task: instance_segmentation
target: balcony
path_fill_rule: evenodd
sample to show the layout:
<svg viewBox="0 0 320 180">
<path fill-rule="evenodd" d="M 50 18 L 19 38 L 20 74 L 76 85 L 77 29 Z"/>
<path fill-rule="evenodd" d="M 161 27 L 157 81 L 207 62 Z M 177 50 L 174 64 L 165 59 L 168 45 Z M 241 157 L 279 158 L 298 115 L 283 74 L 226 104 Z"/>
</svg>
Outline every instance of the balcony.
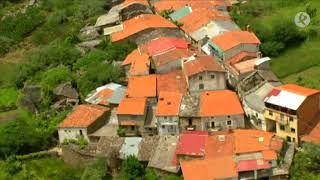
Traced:
<svg viewBox="0 0 320 180">
<path fill-rule="evenodd" d="M 286 117 L 277 116 L 275 119 L 277 122 L 283 125 L 288 125 L 289 123 L 289 119 L 290 118 Z"/>
</svg>

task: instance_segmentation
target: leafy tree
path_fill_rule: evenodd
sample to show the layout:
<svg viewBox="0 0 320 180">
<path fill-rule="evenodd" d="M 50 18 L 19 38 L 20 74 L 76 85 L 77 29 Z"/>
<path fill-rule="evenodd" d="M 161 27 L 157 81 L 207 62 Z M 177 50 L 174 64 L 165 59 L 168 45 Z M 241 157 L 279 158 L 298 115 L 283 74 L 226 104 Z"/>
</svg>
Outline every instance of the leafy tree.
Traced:
<svg viewBox="0 0 320 180">
<path fill-rule="evenodd" d="M 303 146 L 303 150 L 298 152 L 295 156 L 294 159 L 293 164 L 291 167 L 290 171 L 290 175 L 293 180 L 297 180 L 304 179 L 313 180 L 320 179 L 320 145 L 313 144 L 309 143 L 305 143 Z"/>
<path fill-rule="evenodd" d="M 133 180 L 137 178 L 142 178 L 144 175 L 145 171 L 144 167 L 138 160 L 135 156 L 131 155 L 130 154 L 122 163 L 122 170 L 121 175 L 123 179 L 128 180 Z"/>
<path fill-rule="evenodd" d="M 267 56 L 275 57 L 277 56 L 284 50 L 285 46 L 282 42 L 270 41 L 263 43 L 260 48 L 261 48 L 262 53 Z"/>
<path fill-rule="evenodd" d="M 82 175 L 81 180 L 100 180 L 107 179 L 107 170 L 108 170 L 107 166 L 107 162 L 105 157 L 97 157 L 93 162 L 86 167 Z"/>
<path fill-rule="evenodd" d="M 6 157 L 15 154 L 22 154 L 32 152 L 40 148 L 41 147 L 42 139 L 37 133 L 34 128 L 33 128 L 28 124 L 24 118 L 19 117 L 17 120 L 8 122 L 0 125 L 0 157 Z"/>
</svg>

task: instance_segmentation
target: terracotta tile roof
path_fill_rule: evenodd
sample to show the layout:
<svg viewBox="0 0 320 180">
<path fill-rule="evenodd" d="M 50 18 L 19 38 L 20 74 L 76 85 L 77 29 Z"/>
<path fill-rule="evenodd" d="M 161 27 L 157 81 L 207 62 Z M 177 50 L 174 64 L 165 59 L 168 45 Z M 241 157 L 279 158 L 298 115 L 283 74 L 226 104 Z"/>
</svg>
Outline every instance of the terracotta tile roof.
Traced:
<svg viewBox="0 0 320 180">
<path fill-rule="evenodd" d="M 216 6 L 221 6 L 230 7 L 231 5 L 232 4 L 228 1 L 230 0 L 208 0 L 204 1 L 196 0 L 169 0 L 171 1 L 165 0 L 160 0 L 153 3 L 153 5 L 158 13 L 164 10 L 168 10 L 170 9 L 177 10 L 187 5 L 191 7 L 192 7 L 193 11 L 194 9 L 203 8 L 212 8 Z"/>
<path fill-rule="evenodd" d="M 241 62 L 245 60 L 252 59 L 257 57 L 257 53 L 243 52 L 243 51 L 238 54 L 234 56 L 227 60 L 227 63 L 232 64 L 230 65 L 235 64 Z"/>
<path fill-rule="evenodd" d="M 268 169 L 272 166 L 269 163 L 269 161 L 259 160 L 242 160 L 244 161 L 239 161 L 237 165 L 237 171 L 239 172 L 250 171 L 262 169 Z"/>
<path fill-rule="evenodd" d="M 121 126 L 136 126 L 139 124 L 134 123 L 136 122 L 126 121 L 122 121 L 118 124 Z"/>
<path fill-rule="evenodd" d="M 126 7 L 132 4 L 137 3 L 144 5 L 149 6 L 149 4 L 147 0 L 126 0 L 122 3 L 123 7 Z"/>
<path fill-rule="evenodd" d="M 178 92 L 182 94 L 185 94 L 187 91 L 187 85 L 186 80 L 182 71 L 180 70 L 178 71 L 176 71 L 165 74 L 158 74 L 157 77 L 157 91 L 158 95 L 161 91 L 174 92 Z"/>
<path fill-rule="evenodd" d="M 205 7 L 206 8 L 199 8 L 194 10 L 189 14 L 180 19 L 179 18 L 179 22 L 183 23 L 182 30 L 190 34 L 196 31 L 202 27 L 206 26 L 210 21 L 217 20 L 230 20 L 231 18 L 230 16 L 226 15 L 225 16 L 222 12 Z"/>
<path fill-rule="evenodd" d="M 177 145 L 176 154 L 176 155 L 180 155 L 199 156 L 204 156 L 205 154 L 205 147 L 208 136 L 208 133 L 203 131 L 193 131 L 189 132 L 185 132 L 181 134 L 180 135 L 179 141 Z"/>
<path fill-rule="evenodd" d="M 131 76 L 129 79 L 128 84 L 128 88 L 126 94 L 127 97 L 156 97 L 156 75 L 148 75 L 146 76 Z"/>
<path fill-rule="evenodd" d="M 212 42 L 217 45 L 222 49 L 220 50 L 226 51 L 232 48 L 241 44 L 259 44 L 261 43 L 254 33 L 246 31 L 229 31 L 231 32 L 226 32 L 211 39 Z"/>
<path fill-rule="evenodd" d="M 236 129 L 238 130 L 234 130 L 235 146 L 235 153 L 238 154 L 244 153 L 257 152 L 266 150 L 270 150 L 270 147 L 271 141 L 274 135 L 273 133 L 256 130 L 244 130 Z"/>
<path fill-rule="evenodd" d="M 158 55 L 152 57 L 152 58 L 154 62 L 156 67 L 162 66 L 171 62 L 185 58 L 192 56 L 194 52 L 190 51 L 187 49 L 174 49 L 172 50 L 162 54 L 158 54 Z"/>
<path fill-rule="evenodd" d="M 58 127 L 61 128 L 86 128 L 88 127 L 96 121 L 108 111 L 110 110 L 109 108 L 97 105 L 78 105 L 73 112 L 66 117 L 62 123 L 60 123 Z"/>
<path fill-rule="evenodd" d="M 200 99 L 200 116 L 205 117 L 216 116 L 231 115 L 244 114 L 244 112 L 238 97 L 236 93 L 232 91 L 228 90 L 221 90 L 217 91 L 209 91 L 201 92 Z"/>
<path fill-rule="evenodd" d="M 278 156 L 277 158 L 277 152 L 274 150 L 265 150 L 263 151 L 262 152 L 264 161 L 265 160 L 277 160 Z"/>
<path fill-rule="evenodd" d="M 117 114 L 120 115 L 144 115 L 146 107 L 147 100 L 146 99 L 146 98 L 124 98 L 120 103 L 118 108 L 117 109 Z"/>
<path fill-rule="evenodd" d="M 185 160 L 180 162 L 184 180 L 204 180 L 223 179 L 231 179 L 237 177 L 238 177 L 235 161 L 234 163 L 232 156 L 226 156 L 224 157 L 218 157 L 213 159 L 197 160 Z"/>
<path fill-rule="evenodd" d="M 131 67 L 129 71 L 131 75 L 138 75 L 140 73 L 145 73 L 149 74 L 150 64 L 150 60 L 148 55 L 146 54 L 140 54 L 140 56 L 139 54 L 131 64 Z"/>
<path fill-rule="evenodd" d="M 174 24 L 162 17 L 158 15 L 148 14 L 143 14 L 128 20 L 123 23 L 123 30 L 115 33 L 111 34 L 111 38 L 112 42 L 120 41 L 144 30 L 152 28 L 177 28 Z"/>
<path fill-rule="evenodd" d="M 276 89 L 283 90 L 293 93 L 304 96 L 310 96 L 312 95 L 320 92 L 319 90 L 307 88 L 294 84 L 287 84 L 285 85 L 284 85 L 276 87 Z"/>
<path fill-rule="evenodd" d="M 156 111 L 156 116 L 177 116 L 179 112 L 181 100 L 182 100 L 182 94 L 177 92 L 171 92 L 161 91 L 158 98 L 157 110 Z"/>
<path fill-rule="evenodd" d="M 184 63 L 185 72 L 187 76 L 191 76 L 202 72 L 208 71 L 213 72 L 211 71 L 218 72 L 225 72 L 223 69 L 217 62 L 213 57 L 208 55 L 209 56 L 197 56 L 195 60 L 191 60 Z"/>
<path fill-rule="evenodd" d="M 128 65 L 133 63 L 134 61 L 140 57 L 141 57 L 141 55 L 138 49 L 136 49 L 132 51 L 125 59 L 122 63 L 122 66 Z"/>
<path fill-rule="evenodd" d="M 142 52 L 147 53 L 151 56 L 156 56 L 156 55 L 164 53 L 174 49 L 187 49 L 189 45 L 189 42 L 184 39 L 177 38 L 173 37 L 162 37 L 155 39 L 145 44 L 140 46 L 139 48 Z"/>
</svg>

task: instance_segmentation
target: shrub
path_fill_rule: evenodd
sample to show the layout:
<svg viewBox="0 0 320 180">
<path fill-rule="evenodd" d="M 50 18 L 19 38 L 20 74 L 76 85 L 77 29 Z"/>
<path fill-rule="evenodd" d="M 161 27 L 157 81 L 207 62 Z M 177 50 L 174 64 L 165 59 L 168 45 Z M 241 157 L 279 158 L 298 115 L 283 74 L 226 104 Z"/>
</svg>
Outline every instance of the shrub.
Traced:
<svg viewBox="0 0 320 180">
<path fill-rule="evenodd" d="M 121 128 L 118 128 L 117 131 L 118 136 L 122 137 L 126 136 L 126 134 L 125 129 Z"/>
<path fill-rule="evenodd" d="M 0 45 L 1 43 L 0 50 L 0 55 L 2 55 L 8 53 L 12 47 L 12 46 L 16 45 L 15 44 L 14 40 L 13 40 L 9 38 L 4 36 L 0 36 Z"/>
<path fill-rule="evenodd" d="M 266 56 L 276 57 L 277 56 L 284 50 L 285 46 L 283 43 L 274 41 L 269 41 L 264 43 L 263 43 L 260 48 L 263 54 Z"/>
<path fill-rule="evenodd" d="M 107 162 L 105 157 L 98 157 L 85 168 L 81 178 L 81 180 L 99 180 L 106 179 L 107 170 L 108 170 Z"/>
<path fill-rule="evenodd" d="M 122 178 L 126 180 L 133 180 L 137 178 L 142 178 L 144 175 L 145 171 L 144 167 L 138 160 L 135 156 L 131 155 L 130 155 L 122 162 L 121 169 L 122 170 L 121 173 Z"/>
<path fill-rule="evenodd" d="M 3 108 L 11 107 L 15 107 L 16 106 L 16 102 L 18 98 L 18 93 L 17 89 L 10 87 L 12 88 L 6 88 L 0 89 L 0 111 Z"/>
</svg>

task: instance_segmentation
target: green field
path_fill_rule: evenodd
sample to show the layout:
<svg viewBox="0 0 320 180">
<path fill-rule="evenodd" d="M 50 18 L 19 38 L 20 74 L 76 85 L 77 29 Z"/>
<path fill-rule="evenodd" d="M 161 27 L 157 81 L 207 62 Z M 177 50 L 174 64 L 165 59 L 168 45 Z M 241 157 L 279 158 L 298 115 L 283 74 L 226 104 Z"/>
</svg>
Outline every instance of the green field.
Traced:
<svg viewBox="0 0 320 180">
<path fill-rule="evenodd" d="M 299 28 L 299 30 L 308 34 L 307 39 L 302 44 L 286 48 L 279 56 L 272 58 L 272 69 L 277 76 L 285 83 L 296 83 L 307 87 L 320 89 L 320 79 L 319 75 L 320 57 L 320 0 L 289 0 L 291 1 L 283 0 L 271 0 L 267 1 L 257 0 L 253 0 L 244 5 L 239 6 L 241 11 L 254 11 L 252 12 L 240 14 L 240 26 L 243 27 L 248 24 L 254 29 L 258 26 L 262 32 L 261 27 L 267 30 L 275 26 L 276 23 L 288 21 L 294 23 L 294 18 L 297 13 L 302 11 L 306 12 L 308 7 L 316 9 L 316 13 L 311 19 L 311 23 L 305 28 Z M 252 14 L 256 14 L 256 16 L 252 16 Z"/>
</svg>

